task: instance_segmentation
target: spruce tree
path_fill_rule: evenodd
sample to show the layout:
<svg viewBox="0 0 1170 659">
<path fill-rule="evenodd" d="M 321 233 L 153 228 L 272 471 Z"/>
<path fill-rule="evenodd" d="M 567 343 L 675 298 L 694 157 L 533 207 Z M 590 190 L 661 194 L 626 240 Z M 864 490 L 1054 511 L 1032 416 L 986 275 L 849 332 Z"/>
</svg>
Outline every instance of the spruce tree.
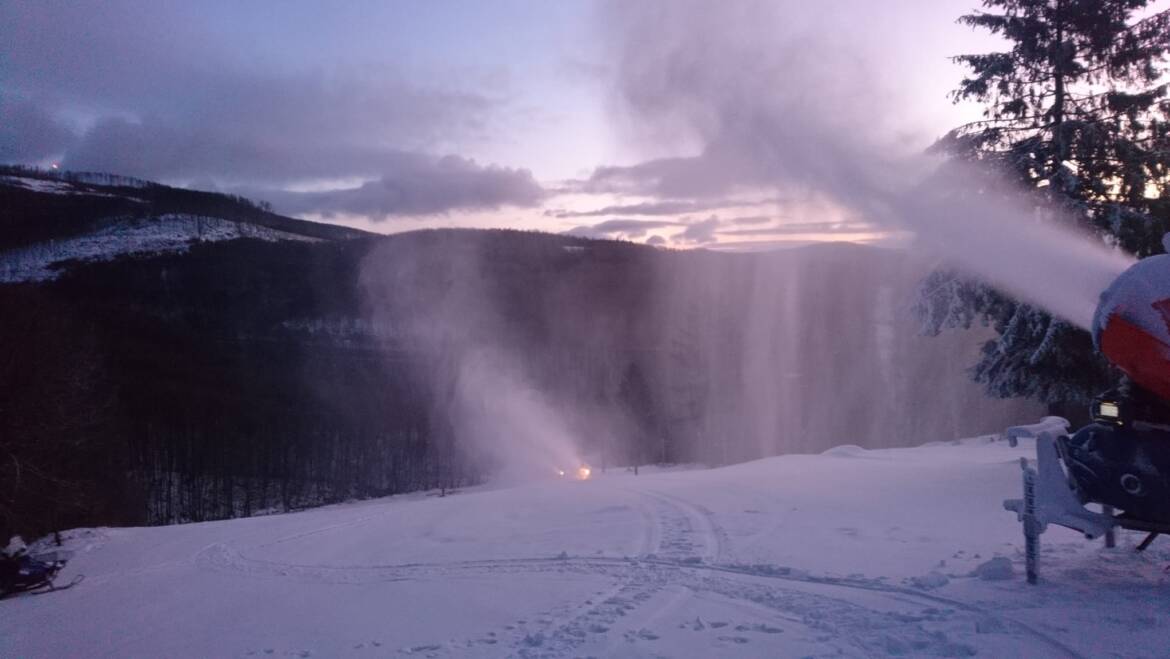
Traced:
<svg viewBox="0 0 1170 659">
<path fill-rule="evenodd" d="M 1004 172 L 1036 197 L 1037 206 L 1056 210 L 1058 216 L 1139 257 L 1162 251 L 1160 238 L 1170 227 L 1170 102 L 1167 95 L 1170 10 L 1140 17 L 1150 0 L 983 0 L 984 11 L 962 16 L 958 22 L 1004 37 L 1010 50 L 955 57 L 970 70 L 953 94 L 954 101 L 975 100 L 984 106 L 983 118 L 950 131 L 933 148 L 959 161 Z M 1029 396 L 1050 404 L 1082 403 L 1111 384 L 1118 376 L 1094 350 L 1088 333 L 1035 307 L 1023 304 L 988 286 L 939 270 L 926 279 L 918 306 L 927 333 L 936 334 L 948 327 L 992 326 L 999 336 L 986 344 L 972 374 L 993 396 Z"/>
</svg>

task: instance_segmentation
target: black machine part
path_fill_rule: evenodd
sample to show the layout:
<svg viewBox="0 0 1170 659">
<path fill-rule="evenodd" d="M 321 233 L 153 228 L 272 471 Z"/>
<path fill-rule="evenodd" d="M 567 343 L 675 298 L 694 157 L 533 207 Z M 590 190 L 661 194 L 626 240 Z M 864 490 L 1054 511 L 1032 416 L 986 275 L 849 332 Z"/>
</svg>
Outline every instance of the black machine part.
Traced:
<svg viewBox="0 0 1170 659">
<path fill-rule="evenodd" d="M 1082 503 L 1098 503 L 1122 510 L 1127 517 L 1163 524 L 1170 524 L 1170 427 L 1130 417 L 1127 423 L 1118 424 L 1097 422 L 1084 427 L 1071 436 L 1062 437 L 1056 443 L 1068 472 L 1069 480 Z"/>
</svg>

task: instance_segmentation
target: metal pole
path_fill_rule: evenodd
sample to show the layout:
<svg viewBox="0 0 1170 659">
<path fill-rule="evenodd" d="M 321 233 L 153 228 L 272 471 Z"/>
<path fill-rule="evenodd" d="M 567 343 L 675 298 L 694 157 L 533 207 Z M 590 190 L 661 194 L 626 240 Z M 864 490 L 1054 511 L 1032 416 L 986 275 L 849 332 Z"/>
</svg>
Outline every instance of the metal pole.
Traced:
<svg viewBox="0 0 1170 659">
<path fill-rule="evenodd" d="M 1035 493 L 1035 480 L 1036 472 L 1030 468 L 1024 468 L 1023 473 L 1024 497 L 1024 506 L 1023 525 L 1025 537 L 1025 562 L 1027 583 L 1034 585 L 1038 582 L 1039 531 L 1035 513 L 1036 500 Z"/>
</svg>

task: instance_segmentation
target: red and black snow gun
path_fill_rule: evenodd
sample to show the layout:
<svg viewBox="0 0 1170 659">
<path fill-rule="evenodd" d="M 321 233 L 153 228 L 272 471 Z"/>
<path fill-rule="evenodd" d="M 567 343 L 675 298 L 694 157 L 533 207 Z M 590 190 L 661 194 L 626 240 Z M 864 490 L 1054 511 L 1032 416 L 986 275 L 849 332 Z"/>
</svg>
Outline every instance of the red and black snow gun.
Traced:
<svg viewBox="0 0 1170 659">
<path fill-rule="evenodd" d="M 1091 409 L 1093 422 L 1066 436 L 1068 422 L 1053 416 L 1037 426 L 1010 428 L 1007 435 L 1036 437 L 1037 458 L 1035 470 L 1024 461 L 1024 499 L 1004 501 L 1005 508 L 1016 512 L 1024 526 L 1028 581 L 1037 582 L 1038 536 L 1050 523 L 1078 530 L 1090 538 L 1104 535 L 1116 527 L 1147 532 L 1147 538 L 1137 546 L 1142 551 L 1160 534 L 1170 534 L 1170 253 L 1146 258 L 1126 270 L 1102 293 L 1092 324 L 1093 343 L 1106 358 L 1128 376 L 1129 382 L 1096 398 Z M 1085 504 L 1102 504 L 1102 512 L 1090 511 Z M 1170 240 L 1163 241 L 1170 252 Z"/>
<path fill-rule="evenodd" d="M 1093 339 L 1101 353 L 1129 377 L 1129 382 L 1095 399 L 1092 409 L 1093 423 L 1057 440 L 1055 445 L 1066 468 L 1069 482 L 1082 503 L 1099 503 L 1122 511 L 1117 523 L 1142 528 L 1170 529 L 1170 450 L 1170 254 L 1145 258 L 1129 268 L 1102 294 L 1093 322 Z"/>
</svg>

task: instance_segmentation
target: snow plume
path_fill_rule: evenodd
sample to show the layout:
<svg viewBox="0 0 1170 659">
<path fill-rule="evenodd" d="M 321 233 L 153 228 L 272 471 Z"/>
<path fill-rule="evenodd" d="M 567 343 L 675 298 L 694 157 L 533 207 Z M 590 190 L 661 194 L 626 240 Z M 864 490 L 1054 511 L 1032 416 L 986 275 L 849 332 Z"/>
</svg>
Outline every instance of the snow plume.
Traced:
<svg viewBox="0 0 1170 659">
<path fill-rule="evenodd" d="M 554 405 L 523 372 L 515 356 L 506 350 L 487 348 L 477 348 L 467 354 L 459 365 L 454 400 L 454 431 L 476 450 L 490 458 L 496 477 L 519 479 L 553 475 L 555 469 L 573 471 L 582 461 L 573 433 Z"/>
<path fill-rule="evenodd" d="M 685 0 L 666 2 L 610 2 L 603 17 L 616 81 L 616 101 L 636 136 L 660 147 L 686 145 L 699 155 L 660 158 L 632 166 L 599 168 L 588 183 L 590 187 L 671 198 L 703 198 L 775 188 L 835 203 L 844 218 L 913 231 L 917 244 L 967 272 L 1087 329 L 1100 294 L 1133 260 L 1099 242 L 1055 225 L 1051 211 L 1042 211 L 984 171 L 940 162 L 922 153 L 923 139 L 899 123 L 911 121 L 915 103 L 898 97 L 896 84 L 878 64 L 881 53 L 866 52 L 847 31 L 829 34 L 823 17 L 811 16 L 806 2 L 753 2 L 715 3 Z"/>
<path fill-rule="evenodd" d="M 389 368 L 401 368 L 404 360 L 430 404 L 426 411 L 428 443 L 436 453 L 437 468 L 453 474 L 452 481 L 458 481 L 460 475 L 518 480 L 552 476 L 556 469 L 572 470 L 583 461 L 576 436 L 578 429 L 565 422 L 556 405 L 532 377 L 523 342 L 505 323 L 493 277 L 482 268 L 480 243 L 472 236 L 438 232 L 420 239 L 425 242 L 399 249 L 400 243 L 386 243 L 370 252 L 362 264 L 361 281 L 368 313 L 374 322 L 395 327 L 396 349 L 387 355 Z"/>
<path fill-rule="evenodd" d="M 712 465 L 788 453 L 815 453 L 845 443 L 872 448 L 905 445 L 997 431 L 1019 419 L 1038 417 L 1044 409 L 1027 401 L 989 399 L 965 372 L 991 331 L 985 328 L 928 337 L 917 332 L 918 320 L 908 312 L 913 293 L 930 267 L 904 251 L 838 243 L 757 254 L 688 254 L 692 258 L 666 261 L 655 288 L 664 320 L 655 381 L 669 383 L 661 395 L 672 441 L 692 448 L 689 453 Z"/>
</svg>

